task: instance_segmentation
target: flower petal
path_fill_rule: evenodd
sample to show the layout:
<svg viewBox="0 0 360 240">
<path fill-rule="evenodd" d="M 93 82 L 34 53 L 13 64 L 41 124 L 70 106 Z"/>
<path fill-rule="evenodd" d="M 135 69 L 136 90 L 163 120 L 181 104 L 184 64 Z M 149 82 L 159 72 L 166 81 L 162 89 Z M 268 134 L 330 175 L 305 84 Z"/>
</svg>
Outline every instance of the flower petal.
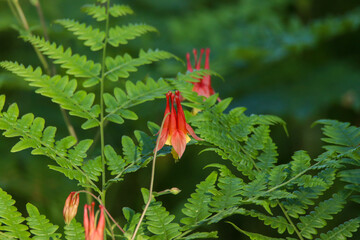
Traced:
<svg viewBox="0 0 360 240">
<path fill-rule="evenodd" d="M 196 135 L 194 131 L 190 125 L 186 123 L 186 128 L 188 133 L 195 139 L 199 141 L 200 141 L 204 140 L 202 139 Z"/>
<path fill-rule="evenodd" d="M 180 158 L 181 158 L 185 150 L 186 146 L 186 136 L 182 131 L 176 130 L 173 134 L 171 138 L 171 143 L 174 149 L 177 153 L 179 157 Z"/>
</svg>

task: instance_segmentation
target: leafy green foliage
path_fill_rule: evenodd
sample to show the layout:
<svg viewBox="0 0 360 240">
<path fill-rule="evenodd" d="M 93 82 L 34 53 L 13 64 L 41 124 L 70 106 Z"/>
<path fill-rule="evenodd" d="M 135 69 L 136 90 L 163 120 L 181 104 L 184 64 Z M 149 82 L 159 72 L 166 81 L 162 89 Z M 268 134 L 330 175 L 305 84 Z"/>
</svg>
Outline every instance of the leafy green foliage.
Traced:
<svg viewBox="0 0 360 240">
<path fill-rule="evenodd" d="M 128 24 L 130 25 L 122 26 L 117 26 L 109 29 L 109 34 L 108 43 L 113 46 L 117 47 L 120 45 L 127 44 L 128 40 L 132 40 L 148 32 L 154 32 L 158 31 L 154 27 L 144 24 Z"/>
<path fill-rule="evenodd" d="M 343 181 L 347 183 L 346 188 L 354 191 L 360 194 L 360 180 L 359 176 L 360 170 L 360 154 L 359 150 L 360 138 L 360 129 L 347 123 L 340 122 L 335 120 L 320 120 L 315 123 L 323 124 L 324 125 L 322 129 L 324 134 L 327 137 L 322 139 L 324 142 L 330 144 L 323 147 L 329 151 L 332 151 L 345 157 L 341 162 L 351 166 L 353 168 L 343 170 L 338 173 L 338 177 Z M 355 195 L 349 198 L 359 203 L 360 196 L 359 194 Z"/>
<path fill-rule="evenodd" d="M 321 202 L 318 207 L 314 208 L 316 209 L 308 215 L 300 217 L 299 220 L 302 222 L 297 225 L 303 236 L 309 239 L 312 239 L 312 235 L 317 233 L 316 228 L 323 228 L 326 224 L 326 220 L 330 220 L 334 218 L 330 215 L 336 214 L 341 211 L 344 206 L 345 202 L 346 203 L 344 194 L 339 193 L 334 195 L 328 200 Z"/>
<path fill-rule="evenodd" d="M 13 206 L 15 202 L 12 197 L 0 188 L 0 230 L 4 233 L 5 237 L 10 238 L 29 239 L 30 233 L 27 231 L 28 227 L 21 223 L 25 220 L 17 210 L 16 206 Z"/>
<path fill-rule="evenodd" d="M 182 209 L 182 211 L 187 217 L 181 219 L 181 223 L 188 225 L 183 227 L 186 229 L 192 225 L 196 225 L 202 220 L 203 220 L 211 215 L 210 211 L 210 207 L 209 205 L 211 201 L 212 193 L 215 189 L 215 182 L 217 178 L 217 172 L 213 172 L 203 181 L 197 185 L 196 193 L 191 194 L 191 198 L 188 199 L 188 203 L 185 204 L 185 208 Z"/>
<path fill-rule="evenodd" d="M 69 136 L 57 141 L 55 139 L 56 128 L 51 126 L 45 128 L 45 120 L 39 117 L 35 118 L 32 113 L 22 116 L 19 120 L 19 110 L 16 104 L 11 104 L 6 112 L 0 112 L 0 129 L 6 131 L 2 134 L 7 137 L 20 137 L 20 141 L 14 145 L 11 151 L 16 152 L 29 148 L 33 149 L 31 153 L 34 155 L 44 155 L 54 160 L 61 167 L 53 166 L 51 168 L 63 173 L 72 179 L 74 178 L 84 185 L 90 180 L 88 176 L 79 168 L 82 164 L 84 158 L 86 158 L 86 152 L 90 147 L 92 143 L 92 140 L 83 140 L 77 143 L 74 137 Z M 3 95 L 0 99 L 0 111 L 5 102 L 5 98 Z"/>
<path fill-rule="evenodd" d="M 163 239 L 161 240 L 173 239 L 180 235 L 180 226 L 176 223 L 172 223 L 175 217 L 174 215 L 170 215 L 168 211 L 163 207 L 161 202 L 156 201 L 152 201 L 146 214 L 146 221 L 147 229 L 155 235 L 149 239 Z"/>
<path fill-rule="evenodd" d="M 145 83 L 138 81 L 135 85 L 131 81 L 127 81 L 125 87 L 126 92 L 119 88 L 114 88 L 114 95 L 107 93 L 104 94 L 104 102 L 107 108 L 105 110 L 108 114 L 104 117 L 107 119 L 118 124 L 122 124 L 124 121 L 124 119 L 137 120 L 137 115 L 132 111 L 128 110 L 128 108 L 138 105 L 144 102 L 153 100 L 156 98 L 163 98 L 166 92 L 170 90 L 171 88 L 168 83 L 161 79 L 157 81 L 157 82 L 150 78 L 147 78 Z"/>
<path fill-rule="evenodd" d="M 105 74 L 108 79 L 112 81 L 118 81 L 119 78 L 129 78 L 129 72 L 136 72 L 138 67 L 146 64 L 150 64 L 157 61 L 173 58 L 177 58 L 174 55 L 165 51 L 157 50 L 150 50 L 146 51 L 140 50 L 138 58 L 134 58 L 127 54 L 122 55 L 124 56 L 119 55 L 114 58 L 110 57 L 106 57 L 106 65 L 107 71 Z"/>
<path fill-rule="evenodd" d="M 95 63 L 91 60 L 87 60 L 87 56 L 81 56 L 77 54 L 73 54 L 71 48 L 64 49 L 62 45 L 57 46 L 55 43 L 51 43 L 47 41 L 43 38 L 30 35 L 26 35 L 24 38 L 46 55 L 50 57 L 48 58 L 54 59 L 54 63 L 60 64 L 62 68 L 67 69 L 66 73 L 73 76 L 77 77 L 94 79 L 99 81 L 99 77 L 101 66 L 99 63 Z"/>
<path fill-rule="evenodd" d="M 79 40 L 85 40 L 84 45 L 89 47 L 93 51 L 101 50 L 104 46 L 105 33 L 96 28 L 92 28 L 92 26 L 87 26 L 76 21 L 71 19 L 63 19 L 61 20 L 57 20 L 56 22 L 62 25 L 67 29 L 72 32 L 77 36 Z"/>
<path fill-rule="evenodd" d="M 107 16 L 106 13 L 106 9 L 104 6 L 100 5 L 88 4 L 90 5 L 85 5 L 82 9 L 84 12 L 91 16 L 98 21 L 102 21 L 106 20 Z M 129 6 L 125 5 L 121 5 L 115 4 L 110 7 L 109 12 L 111 16 L 116 17 L 123 16 L 134 13 L 132 9 Z"/>
<path fill-rule="evenodd" d="M 321 238 L 317 238 L 317 240 L 319 239 L 324 240 L 337 239 L 346 239 L 353 236 L 352 233 L 353 232 L 357 231 L 360 225 L 360 220 L 359 218 L 355 218 L 348 221 L 343 224 L 342 224 L 330 231 L 325 234 L 321 234 L 320 237 Z"/>
<path fill-rule="evenodd" d="M 33 205 L 29 203 L 26 206 L 29 216 L 30 217 L 26 218 L 28 224 L 31 230 L 29 231 L 34 235 L 33 239 L 38 240 L 43 240 L 50 239 L 50 238 L 54 240 L 60 239 L 61 235 L 61 234 L 55 232 L 58 228 L 58 226 L 51 224 L 47 218 L 43 215 L 40 215 L 40 214 L 37 208 Z"/>
<path fill-rule="evenodd" d="M 87 119 L 88 121 L 84 123 L 83 127 L 87 128 L 90 123 L 92 127 L 99 125 L 98 119 L 100 112 L 100 106 L 97 104 L 94 105 L 95 93 L 86 93 L 84 90 L 76 91 L 77 86 L 77 82 L 75 79 L 69 80 L 68 76 L 62 77 L 58 75 L 51 77 L 47 75 L 43 75 L 40 68 L 34 69 L 30 66 L 26 68 L 22 65 L 15 62 L 9 62 L 5 61 L 0 63 L 1 66 L 14 73 L 24 78 L 24 80 L 28 81 L 30 85 L 38 88 L 36 92 L 44 96 L 51 98 L 53 102 L 57 103 L 63 108 L 69 111 L 70 114 L 76 116 Z"/>
<path fill-rule="evenodd" d="M 67 240 L 81 240 L 85 239 L 84 229 L 81 223 L 75 221 L 77 220 L 73 219 L 69 224 L 64 227 L 65 229 L 65 235 Z"/>
</svg>

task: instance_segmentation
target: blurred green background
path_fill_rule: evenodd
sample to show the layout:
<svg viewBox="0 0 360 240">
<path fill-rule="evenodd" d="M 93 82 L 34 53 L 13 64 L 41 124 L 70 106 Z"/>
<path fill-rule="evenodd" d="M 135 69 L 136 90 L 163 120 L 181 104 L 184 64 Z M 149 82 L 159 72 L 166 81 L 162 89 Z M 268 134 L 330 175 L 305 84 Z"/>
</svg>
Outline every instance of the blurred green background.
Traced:
<svg viewBox="0 0 360 240">
<path fill-rule="evenodd" d="M 185 61 L 185 54 L 195 48 L 211 48 L 210 68 L 225 78 L 212 77 L 214 90 L 223 98 L 233 97 L 232 107 L 245 106 L 248 114 L 271 114 L 280 116 L 287 122 L 290 136 L 286 136 L 280 126 L 274 126 L 272 134 L 279 148 L 279 162 L 287 162 L 294 151 L 302 149 L 306 150 L 315 158 L 321 151 L 321 133 L 318 127 L 311 128 L 311 123 L 318 119 L 328 118 L 360 124 L 360 30 L 360 2 L 356 0 L 316 0 L 225 0 L 221 1 L 203 0 L 157 0 L 117 1 L 112 2 L 130 5 L 135 11 L 135 15 L 112 20 L 111 25 L 133 22 L 150 24 L 159 29 L 159 34 L 149 34 L 133 41 L 129 45 L 109 49 L 110 56 L 127 52 L 135 56 L 140 49 L 157 48 L 174 53 Z M 48 170 L 47 166 L 51 161 L 43 157 L 32 157 L 29 150 L 14 154 L 8 152 L 17 140 L 0 137 L 0 186 L 17 200 L 16 206 L 23 211 L 27 202 L 32 202 L 56 224 L 63 226 L 62 209 L 65 199 L 70 192 L 78 189 L 77 185 L 59 173 Z M 212 170 L 202 168 L 212 162 L 222 161 L 216 154 L 208 152 L 198 155 L 201 146 L 189 146 L 180 162 L 174 163 L 171 157 L 158 160 L 155 190 L 160 191 L 167 188 L 177 187 L 183 190 L 179 195 L 159 198 L 172 213 L 178 214 L 190 193 L 194 192 L 194 186 L 206 177 Z M 0 92 L 7 95 L 7 104 L 18 102 L 22 114 L 31 112 L 46 119 L 48 125 L 57 126 L 59 138 L 67 135 L 66 127 L 58 107 L 48 99 L 38 95 L 22 80 L 0 69 Z M 97 25 L 92 19 L 80 11 L 81 6 L 92 1 L 50 0 L 41 2 L 51 40 L 67 47 L 71 46 L 74 52 L 85 54 L 98 61 L 101 53 L 91 52 L 53 20 L 62 18 L 73 18 L 85 23 Z M 18 61 L 26 65 L 41 66 L 31 46 L 20 39 L 14 27 L 17 23 L 8 6 L 7 1 L 0 0 L 0 60 Z M 122 219 L 121 208 L 127 206 L 140 211 L 142 203 L 139 187 L 149 187 L 150 167 L 131 175 L 123 182 L 110 188 L 108 199 L 108 207 L 115 217 Z M 153 121 L 160 124 L 163 115 L 164 101 L 158 100 L 135 108 L 140 118 L 138 121 L 129 121 L 120 126 L 109 124 L 106 130 L 106 143 L 121 151 L 121 136 L 125 134 L 133 137 L 133 131 L 137 129 L 147 131 L 146 122 Z M 141 80 L 146 76 L 159 77 L 174 77 L 177 73 L 186 71 L 186 66 L 174 60 L 143 67 L 129 78 L 134 81 Z M 36 10 L 28 0 L 19 0 L 33 31 L 37 34 L 43 34 Z M 237 215 L 229 219 L 248 231 L 274 233 L 269 227 L 263 227 L 255 220 L 245 220 Z M 220 231 L 220 239 L 229 239 L 239 235 L 229 224 L 221 223 L 210 229 Z M 341 218 L 328 224 L 333 227 L 359 213 L 358 205 L 350 204 L 348 210 L 341 214 Z M 97 130 L 83 131 L 80 127 L 82 120 L 71 118 L 80 138 L 93 138 Z M 90 151 L 90 156 L 99 155 L 98 145 Z M 77 220 L 82 219 L 81 209 Z M 108 84 L 108 92 L 112 85 Z"/>
</svg>

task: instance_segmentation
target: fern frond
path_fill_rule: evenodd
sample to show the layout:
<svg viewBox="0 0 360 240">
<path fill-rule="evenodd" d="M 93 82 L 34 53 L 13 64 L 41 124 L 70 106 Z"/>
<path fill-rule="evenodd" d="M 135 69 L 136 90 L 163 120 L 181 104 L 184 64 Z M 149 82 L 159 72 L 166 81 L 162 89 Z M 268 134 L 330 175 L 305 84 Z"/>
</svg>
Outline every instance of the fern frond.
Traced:
<svg viewBox="0 0 360 240">
<path fill-rule="evenodd" d="M 21 215 L 21 213 L 17 211 L 17 207 L 13 206 L 15 202 L 12 197 L 0 188 L 0 230 L 7 236 L 11 239 L 12 238 L 25 239 L 29 239 L 30 234 L 26 225 L 22 224 L 25 219 Z"/>
<path fill-rule="evenodd" d="M 63 108 L 70 111 L 70 115 L 77 116 L 89 120 L 89 122 L 93 122 L 93 126 L 97 126 L 99 122 L 97 119 L 100 113 L 100 108 L 98 104 L 94 105 L 95 94 L 86 92 L 82 90 L 76 92 L 77 82 L 75 79 L 69 80 L 68 76 L 62 77 L 58 75 L 51 77 L 47 75 L 43 75 L 40 68 L 36 68 L 35 70 L 30 66 L 26 68 L 23 65 L 16 62 L 11 62 L 5 61 L 0 63 L 1 66 L 19 76 L 23 77 L 26 81 L 30 82 L 29 85 L 39 88 L 35 91 L 44 96 L 51 98 L 53 102 L 57 103 Z"/>
<path fill-rule="evenodd" d="M 62 68 L 67 69 L 66 73 L 70 75 L 74 75 L 76 77 L 80 77 L 93 79 L 99 82 L 99 77 L 101 66 L 99 63 L 95 63 L 91 60 L 87 60 L 86 56 L 81 56 L 77 54 L 73 54 L 71 48 L 64 49 L 62 45 L 57 46 L 55 43 L 51 43 L 40 37 L 29 35 L 24 36 L 26 41 L 28 41 L 37 48 L 44 54 L 55 60 L 53 63 L 60 64 Z"/>
<path fill-rule="evenodd" d="M 319 123 L 324 125 L 322 129 L 323 132 L 326 137 L 321 139 L 325 142 L 333 145 L 324 146 L 325 149 L 335 151 L 339 153 L 343 153 L 347 151 L 350 147 L 354 147 L 360 145 L 360 129 L 354 126 L 350 126 L 350 123 L 335 121 L 337 120 L 319 120 L 314 123 Z"/>
<path fill-rule="evenodd" d="M 84 240 L 85 238 L 84 228 L 83 227 L 81 223 L 75 221 L 77 220 L 73 219 L 70 223 L 70 224 L 65 225 L 64 230 L 65 228 L 65 235 L 67 240 Z"/>
<path fill-rule="evenodd" d="M 26 206 L 27 211 L 30 217 L 26 218 L 28 225 L 29 226 L 31 230 L 29 231 L 35 236 L 31 239 L 38 240 L 44 240 L 51 239 L 56 240 L 60 239 L 61 235 L 60 233 L 55 233 L 59 226 L 51 224 L 47 218 L 43 215 L 40 215 L 40 214 L 37 208 L 33 205 L 29 203 Z"/>
<path fill-rule="evenodd" d="M 288 222 L 284 217 L 280 216 L 274 217 L 263 214 L 254 210 L 249 210 L 251 211 L 247 211 L 246 214 L 252 217 L 255 217 L 264 222 L 265 225 L 270 225 L 272 229 L 277 229 L 277 231 L 281 234 L 285 232 L 286 230 L 289 234 L 293 234 L 294 232 L 294 227 L 290 224 Z"/>
<path fill-rule="evenodd" d="M 82 164 L 84 158 L 86 158 L 86 152 L 92 144 L 92 140 L 83 140 L 76 144 L 75 138 L 71 136 L 55 141 L 56 127 L 45 127 L 45 120 L 39 117 L 34 118 L 33 114 L 27 114 L 18 119 L 19 115 L 19 110 L 16 104 L 11 104 L 6 112 L 0 112 L 0 129 L 4 131 L 3 135 L 7 137 L 20 137 L 20 141 L 14 145 L 11 151 L 15 152 L 30 148 L 34 149 L 30 152 L 34 155 L 44 155 L 56 161 L 59 166 L 70 171 L 75 171 L 89 182 L 92 182 L 86 174 L 79 168 Z M 5 101 L 5 96 L 0 96 L 0 106 L 2 107 Z M 95 185 L 92 186 L 97 189 Z"/>
<path fill-rule="evenodd" d="M 245 184 L 242 179 L 234 176 L 230 171 L 230 170 L 223 165 L 216 165 L 212 164 L 207 167 L 212 166 L 219 167 L 220 171 L 220 175 L 217 186 L 218 186 L 219 190 L 214 190 L 212 193 L 214 194 L 212 202 L 209 204 L 214 208 L 211 210 L 220 212 L 221 211 L 233 207 L 238 206 L 242 200 L 241 195 L 241 191 Z"/>
<path fill-rule="evenodd" d="M 126 164 L 124 159 L 119 155 L 118 155 L 115 151 L 110 145 L 106 145 L 104 151 L 107 162 L 108 168 L 111 172 L 112 175 L 116 175 L 120 174 L 124 171 Z"/>
<path fill-rule="evenodd" d="M 350 220 L 327 232 L 326 234 L 322 233 L 320 236 L 320 238 L 315 239 L 317 240 L 344 240 L 353 236 L 352 233 L 357 231 L 360 225 L 360 220 L 359 218 L 355 218 Z"/>
<path fill-rule="evenodd" d="M 203 220 L 211 215 L 210 211 L 210 207 L 209 205 L 211 201 L 212 197 L 212 193 L 215 189 L 215 182 L 217 178 L 217 172 L 212 172 L 207 178 L 198 185 L 195 193 L 191 194 L 191 198 L 188 199 L 188 203 L 185 204 L 185 208 L 182 209 L 182 211 L 187 217 L 180 219 L 181 223 L 185 224 L 184 229 L 185 230 L 193 225 L 197 225 L 201 220 Z"/>
<path fill-rule="evenodd" d="M 171 222 L 175 219 L 175 215 L 170 215 L 168 211 L 163 207 L 161 202 L 157 201 L 152 201 L 146 213 L 146 221 L 147 229 L 155 235 L 149 239 L 170 240 L 180 235 L 180 228 L 179 224 Z"/>
<path fill-rule="evenodd" d="M 85 5 L 82 9 L 84 12 L 91 16 L 98 21 L 102 21 L 106 20 L 106 10 L 104 6 L 92 4 L 90 5 Z M 125 5 L 121 5 L 115 4 L 110 7 L 109 12 L 113 17 L 125 16 L 126 15 L 132 14 L 134 13 L 132 9 L 129 6 Z"/>
<path fill-rule="evenodd" d="M 112 17 L 118 17 L 128 15 L 130 15 L 134 13 L 132 9 L 127 5 L 124 5 L 114 4 L 109 8 L 109 12 Z"/>
<path fill-rule="evenodd" d="M 282 203 L 287 210 L 288 215 L 295 218 L 299 218 L 299 214 L 305 214 L 307 209 L 309 205 L 314 205 L 314 201 L 312 200 L 317 198 L 324 193 L 324 191 L 330 188 L 334 182 L 336 170 L 330 168 L 323 170 L 317 174 L 317 177 L 321 179 L 327 184 L 313 187 L 301 187 L 297 190 L 292 193 L 297 197 L 292 199 L 288 199 Z"/>
<path fill-rule="evenodd" d="M 218 238 L 218 232 L 216 231 L 212 231 L 214 232 L 197 232 L 184 237 L 179 238 L 182 240 L 202 239 L 205 239 Z"/>
<path fill-rule="evenodd" d="M 82 169 L 88 177 L 90 179 L 96 182 L 98 182 L 99 179 L 98 178 L 101 174 L 103 170 L 102 167 L 102 165 L 101 156 L 100 156 L 93 159 L 86 161 L 82 167 Z"/>
<path fill-rule="evenodd" d="M 110 95 L 109 93 L 104 93 L 104 100 L 106 107 L 105 111 L 108 113 L 104 118 L 116 123 L 121 124 L 124 122 L 123 118 L 134 120 L 137 120 L 137 115 L 133 112 L 127 109 L 140 104 L 144 102 L 153 100 L 157 98 L 164 98 L 166 92 L 172 89 L 170 85 L 161 79 L 155 82 L 152 78 L 147 78 L 145 83 L 138 81 L 135 85 L 131 81 L 127 81 L 125 87 L 126 92 L 119 88 L 114 88 L 114 95 Z"/>
<path fill-rule="evenodd" d="M 249 232 L 241 229 L 234 224 L 230 222 L 226 222 L 232 225 L 236 230 L 242 233 L 247 236 L 252 240 L 286 240 L 283 238 L 275 238 L 269 237 L 256 233 Z"/>
<path fill-rule="evenodd" d="M 60 24 L 77 36 L 79 40 L 85 40 L 84 45 L 89 47 L 93 51 L 101 50 L 104 46 L 105 33 L 96 28 L 94 28 L 91 26 L 86 26 L 83 22 L 82 24 L 74 20 L 70 19 L 60 19 L 62 20 L 58 20 L 55 22 Z"/>
<path fill-rule="evenodd" d="M 178 59 L 174 55 L 168 52 L 159 50 L 151 50 L 151 49 L 146 52 L 144 50 L 140 50 L 139 56 L 136 58 L 132 58 L 128 53 L 123 56 L 118 55 L 115 58 L 109 57 L 106 58 L 106 66 L 108 71 L 105 74 L 108 79 L 112 81 L 116 81 L 120 78 L 129 78 L 129 72 L 136 72 L 138 67 L 142 65 L 149 64 L 158 61 L 173 58 Z"/>
<path fill-rule="evenodd" d="M 342 210 L 346 201 L 346 197 L 343 193 L 335 194 L 329 199 L 320 203 L 309 215 L 299 217 L 301 223 L 296 224 L 300 231 L 301 235 L 309 239 L 312 239 L 312 235 L 317 233 L 317 230 L 314 228 L 321 228 L 326 226 L 326 220 L 330 220 L 334 218 L 330 215 L 336 214 Z"/>
<path fill-rule="evenodd" d="M 123 45 L 128 43 L 128 40 L 132 40 L 140 36 L 149 32 L 157 32 L 157 29 L 149 25 L 143 24 L 128 24 L 130 25 L 122 26 L 116 26 L 109 29 L 109 34 L 108 43 L 114 47 L 118 47 L 119 45 Z"/>
</svg>

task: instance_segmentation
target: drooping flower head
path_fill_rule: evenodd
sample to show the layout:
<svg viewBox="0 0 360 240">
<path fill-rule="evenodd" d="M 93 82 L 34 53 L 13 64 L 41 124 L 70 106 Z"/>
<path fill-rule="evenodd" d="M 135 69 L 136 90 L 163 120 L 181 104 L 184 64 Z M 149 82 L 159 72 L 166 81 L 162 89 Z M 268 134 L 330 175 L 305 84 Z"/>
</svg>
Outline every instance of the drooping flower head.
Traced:
<svg viewBox="0 0 360 240">
<path fill-rule="evenodd" d="M 193 86 L 193 91 L 197 92 L 199 96 L 204 96 L 207 98 L 214 94 L 215 94 L 215 92 L 211 85 L 211 80 L 210 75 L 206 75 L 202 77 L 196 78 L 200 82 L 193 82 L 194 88 Z M 202 49 L 200 51 L 200 55 L 198 59 L 197 54 L 197 50 L 193 48 L 194 60 L 195 60 L 194 67 L 196 70 L 200 70 L 201 66 L 201 62 L 202 56 L 205 50 L 205 62 L 204 69 L 210 70 L 209 66 L 210 50 L 208 47 L 206 50 Z M 189 72 L 193 72 L 193 68 L 191 64 L 190 56 L 190 52 L 186 54 L 187 62 L 187 69 Z"/>
<path fill-rule="evenodd" d="M 191 141 L 190 140 L 189 134 L 197 140 L 203 140 L 197 136 L 194 131 L 189 124 L 186 123 L 185 115 L 182 108 L 180 101 L 180 92 L 176 91 L 174 95 L 170 90 L 166 96 L 167 103 L 166 106 L 164 117 L 166 117 L 164 121 L 163 128 L 161 132 L 160 137 L 158 149 L 159 150 L 165 145 L 171 145 L 179 158 L 182 156 L 185 150 L 187 142 Z M 177 107 L 177 110 L 175 110 L 175 103 Z M 170 106 L 170 100 L 171 102 L 171 109 Z"/>
<path fill-rule="evenodd" d="M 93 201 L 91 205 L 92 206 L 85 204 L 84 209 L 84 216 L 83 223 L 85 231 L 85 240 L 103 240 L 104 238 L 105 219 L 104 214 L 104 208 L 101 204 L 99 207 L 100 209 L 100 216 L 97 224 L 96 222 L 94 208 L 95 203 Z"/>
<path fill-rule="evenodd" d="M 74 217 L 76 216 L 79 203 L 79 194 L 75 192 L 71 192 L 67 198 L 63 209 L 63 214 L 64 220 L 66 224 L 69 224 Z"/>
</svg>

